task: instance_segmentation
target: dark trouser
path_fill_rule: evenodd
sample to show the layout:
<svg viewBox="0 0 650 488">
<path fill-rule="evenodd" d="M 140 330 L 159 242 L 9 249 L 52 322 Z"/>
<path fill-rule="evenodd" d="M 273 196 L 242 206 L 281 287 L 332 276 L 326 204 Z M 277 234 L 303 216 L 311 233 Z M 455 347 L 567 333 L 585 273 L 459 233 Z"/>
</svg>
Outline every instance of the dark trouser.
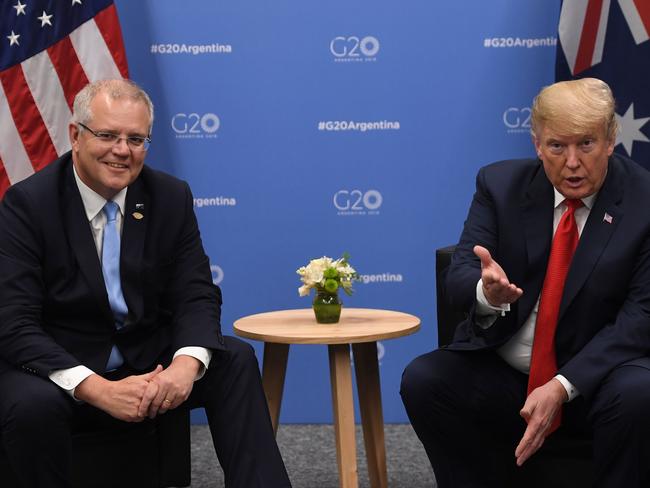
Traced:
<svg viewBox="0 0 650 488">
<path fill-rule="evenodd" d="M 252 347 L 239 339 L 225 337 L 228 352 L 215 351 L 205 376 L 195 383 L 191 394 L 186 403 L 188 408 L 205 407 L 216 452 L 224 472 L 227 488 L 285 488 L 291 486 L 274 437 L 256 359 Z M 26 487 L 64 488 L 69 486 L 71 455 L 71 432 L 88 424 L 119 422 L 94 407 L 77 403 L 51 381 L 15 370 L 0 373 L 0 425 L 2 429 L 2 443 L 13 469 Z"/>
<path fill-rule="evenodd" d="M 499 487 L 516 467 L 514 451 L 526 427 L 525 421 L 518 414 L 526 399 L 527 376 L 513 369 L 492 351 L 457 352 L 442 349 L 420 356 L 408 365 L 402 377 L 401 393 L 409 418 L 427 453 L 440 488 Z M 648 473 L 650 454 L 650 357 L 623 364 L 611 372 L 588 404 L 581 396 L 563 407 L 562 430 L 591 432 L 594 440 L 595 487 L 602 488 L 638 487 Z"/>
</svg>

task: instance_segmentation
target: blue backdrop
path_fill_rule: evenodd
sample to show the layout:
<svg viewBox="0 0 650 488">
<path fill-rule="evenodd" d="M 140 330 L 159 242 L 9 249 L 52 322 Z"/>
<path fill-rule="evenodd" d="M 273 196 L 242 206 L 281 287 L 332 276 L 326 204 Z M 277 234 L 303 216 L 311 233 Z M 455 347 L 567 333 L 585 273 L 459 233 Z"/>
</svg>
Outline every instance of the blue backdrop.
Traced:
<svg viewBox="0 0 650 488">
<path fill-rule="evenodd" d="M 362 278 L 353 297 L 343 297 L 346 306 L 384 308 L 406 311 L 422 318 L 422 330 L 413 336 L 381 343 L 379 348 L 384 414 L 386 422 L 408 421 L 398 394 L 401 372 L 411 359 L 436 347 L 435 249 L 457 241 L 474 188 L 476 169 L 495 160 L 534 155 L 529 134 L 530 101 L 542 86 L 553 82 L 560 0 L 379 1 L 221 0 L 158 0 L 138 1 L 116 0 L 132 77 L 150 93 L 156 107 L 153 143 L 146 162 L 188 181 L 193 191 L 204 245 L 211 261 L 214 279 L 222 288 L 224 299 L 222 327 L 230 335 L 233 321 L 245 315 L 276 309 L 310 307 L 310 298 L 299 298 L 297 268 L 320 255 L 338 257 L 347 250 Z M 281 422 L 332 422 L 326 346 L 291 346 Z M 254 344 L 261 361 L 263 347 Z M 204 421 L 202 412 L 193 421 Z"/>
</svg>

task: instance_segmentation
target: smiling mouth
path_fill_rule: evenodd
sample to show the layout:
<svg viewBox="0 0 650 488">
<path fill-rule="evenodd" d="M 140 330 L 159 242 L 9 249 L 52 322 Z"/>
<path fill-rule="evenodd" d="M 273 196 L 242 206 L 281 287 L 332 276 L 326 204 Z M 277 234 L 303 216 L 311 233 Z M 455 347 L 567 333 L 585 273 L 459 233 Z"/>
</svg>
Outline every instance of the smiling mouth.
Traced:
<svg viewBox="0 0 650 488">
<path fill-rule="evenodd" d="M 112 168 L 119 169 L 127 169 L 128 167 L 127 165 L 120 163 L 109 162 L 105 162 L 106 165 Z"/>
</svg>

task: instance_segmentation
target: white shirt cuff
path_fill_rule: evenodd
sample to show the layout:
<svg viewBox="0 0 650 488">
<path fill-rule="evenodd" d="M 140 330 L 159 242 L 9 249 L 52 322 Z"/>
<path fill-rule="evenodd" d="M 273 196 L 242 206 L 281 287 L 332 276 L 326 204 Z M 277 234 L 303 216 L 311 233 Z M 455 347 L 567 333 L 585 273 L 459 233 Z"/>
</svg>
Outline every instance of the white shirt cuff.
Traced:
<svg viewBox="0 0 650 488">
<path fill-rule="evenodd" d="M 476 295 L 477 304 L 476 309 L 476 317 L 475 321 L 477 325 L 483 329 L 487 329 L 493 325 L 499 315 L 503 316 L 505 313 L 510 311 L 510 304 L 504 304 L 498 307 L 493 306 L 488 302 L 483 290 L 482 279 L 477 282 Z"/>
<path fill-rule="evenodd" d="M 186 355 L 192 357 L 196 359 L 204 366 L 200 368 L 194 381 L 197 381 L 203 377 L 207 368 L 208 368 L 212 355 L 212 351 L 206 348 L 197 346 L 187 346 L 181 348 L 177 350 L 173 357 L 174 358 L 180 355 Z"/>
<path fill-rule="evenodd" d="M 482 279 L 478 280 L 476 289 L 477 307 L 477 313 L 480 315 L 492 315 L 499 314 L 502 316 L 504 316 L 506 312 L 510 312 L 510 304 L 508 303 L 501 304 L 500 306 L 495 306 L 489 303 L 484 293 Z"/>
<path fill-rule="evenodd" d="M 567 392 L 568 398 L 565 402 L 570 402 L 580 394 L 578 390 L 562 375 L 559 374 L 554 377 L 560 382 Z"/>
<path fill-rule="evenodd" d="M 72 398 L 76 399 L 74 395 L 76 387 L 83 381 L 94 373 L 94 372 L 85 366 L 80 365 L 75 367 L 66 369 L 56 370 L 53 371 L 48 375 L 50 380 L 69 394 Z"/>
</svg>

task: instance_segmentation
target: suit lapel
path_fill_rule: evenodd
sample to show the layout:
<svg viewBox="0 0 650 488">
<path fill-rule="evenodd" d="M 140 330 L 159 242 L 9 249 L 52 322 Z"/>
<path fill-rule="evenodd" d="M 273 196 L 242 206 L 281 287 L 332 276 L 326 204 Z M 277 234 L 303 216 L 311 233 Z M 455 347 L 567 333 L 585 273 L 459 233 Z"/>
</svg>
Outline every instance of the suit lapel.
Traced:
<svg viewBox="0 0 650 488">
<path fill-rule="evenodd" d="M 72 168 L 71 160 L 66 171 L 62 202 L 63 214 L 63 222 L 66 227 L 70 245 L 78 262 L 80 270 L 87 282 L 92 293 L 101 309 L 110 320 L 110 324 L 114 321 L 109 304 L 99 258 L 88 220 L 84 208 L 80 193 L 75 181 Z"/>
<path fill-rule="evenodd" d="M 134 183 L 129 186 L 126 199 L 121 244 L 121 267 L 122 287 L 129 310 L 129 316 L 126 323 L 135 321 L 143 315 L 142 285 L 142 270 L 143 254 L 148 218 L 149 200 L 141 176 Z"/>
<path fill-rule="evenodd" d="M 559 313 L 560 318 L 588 278 L 611 238 L 623 216 L 623 212 L 620 206 L 623 193 L 623 187 L 617 176 L 615 164 L 609 164 L 608 174 L 591 211 L 582 233 L 567 276 Z M 606 219 L 606 214 L 612 218 Z"/>
<path fill-rule="evenodd" d="M 539 168 L 531 182 L 521 205 L 523 228 L 527 254 L 526 270 L 526 282 L 520 284 L 524 289 L 524 294 L 521 299 L 522 303 L 518 310 L 520 323 L 527 319 L 539 295 L 531 292 L 535 290 L 541 290 L 551 246 L 552 233 L 554 190 L 540 164 Z"/>
</svg>

